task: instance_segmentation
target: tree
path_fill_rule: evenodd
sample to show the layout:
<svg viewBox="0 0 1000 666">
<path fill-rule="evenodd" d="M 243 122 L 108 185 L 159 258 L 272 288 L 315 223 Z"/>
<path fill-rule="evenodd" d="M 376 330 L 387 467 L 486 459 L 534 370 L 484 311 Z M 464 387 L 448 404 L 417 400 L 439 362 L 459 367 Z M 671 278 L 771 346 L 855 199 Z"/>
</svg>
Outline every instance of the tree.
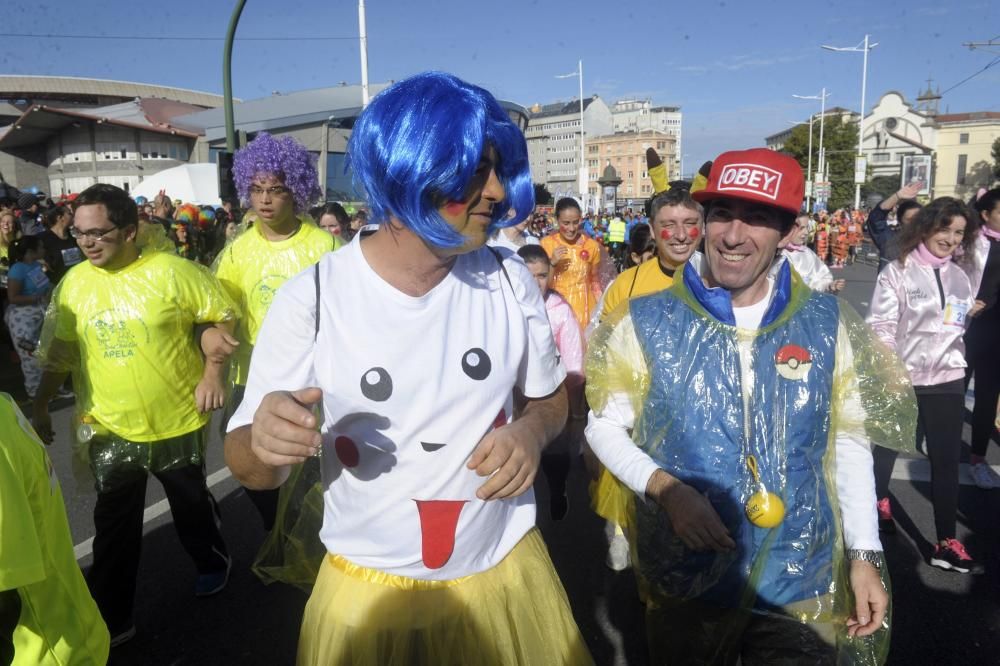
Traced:
<svg viewBox="0 0 1000 666">
<path fill-rule="evenodd" d="M 854 204 L 854 161 L 857 149 L 858 127 L 854 121 L 844 122 L 841 116 L 828 116 L 825 121 L 823 142 L 831 187 L 831 196 L 827 206 L 830 210 Z M 783 151 L 795 157 L 805 172 L 808 164 L 809 124 L 802 124 L 794 127 L 789 138 L 784 145 Z M 814 172 L 818 169 L 819 147 L 819 122 L 813 121 L 813 155 L 812 164 Z"/>
<path fill-rule="evenodd" d="M 997 138 L 992 145 L 991 155 L 993 160 L 992 170 L 995 178 L 1000 179 L 1000 138 Z"/>
<path fill-rule="evenodd" d="M 534 185 L 535 203 L 538 205 L 544 206 L 553 204 L 553 197 L 552 195 L 544 184 L 536 183 Z"/>
<path fill-rule="evenodd" d="M 872 178 L 862 185 L 862 201 L 864 201 L 869 197 L 874 195 L 878 197 L 880 201 L 889 197 L 900 189 L 900 177 L 895 174 L 890 176 L 877 176 Z"/>
</svg>

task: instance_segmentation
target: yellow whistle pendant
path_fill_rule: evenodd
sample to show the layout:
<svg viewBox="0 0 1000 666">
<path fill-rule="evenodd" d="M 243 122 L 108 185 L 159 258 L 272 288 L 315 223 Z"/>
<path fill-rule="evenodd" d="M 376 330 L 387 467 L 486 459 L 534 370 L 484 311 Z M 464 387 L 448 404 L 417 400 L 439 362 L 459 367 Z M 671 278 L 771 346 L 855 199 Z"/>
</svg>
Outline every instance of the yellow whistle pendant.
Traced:
<svg viewBox="0 0 1000 666">
<path fill-rule="evenodd" d="M 759 527 L 772 528 L 778 525 L 783 519 L 785 510 L 783 502 L 779 496 L 768 492 L 766 488 L 761 482 L 755 457 L 751 455 L 747 459 L 747 464 L 758 488 L 750 497 L 745 506 L 745 511 L 750 522 Z"/>
</svg>

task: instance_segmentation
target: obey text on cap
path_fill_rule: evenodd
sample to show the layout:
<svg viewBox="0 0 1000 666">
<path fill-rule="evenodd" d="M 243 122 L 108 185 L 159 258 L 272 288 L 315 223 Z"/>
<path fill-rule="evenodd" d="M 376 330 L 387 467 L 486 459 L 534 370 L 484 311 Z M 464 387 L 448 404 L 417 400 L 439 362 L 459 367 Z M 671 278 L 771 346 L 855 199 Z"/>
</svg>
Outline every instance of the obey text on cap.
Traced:
<svg viewBox="0 0 1000 666">
<path fill-rule="evenodd" d="M 781 181 L 783 176 L 779 171 L 757 164 L 742 163 L 726 165 L 720 175 L 717 191 L 737 191 L 756 194 L 773 200 L 777 199 Z"/>
</svg>

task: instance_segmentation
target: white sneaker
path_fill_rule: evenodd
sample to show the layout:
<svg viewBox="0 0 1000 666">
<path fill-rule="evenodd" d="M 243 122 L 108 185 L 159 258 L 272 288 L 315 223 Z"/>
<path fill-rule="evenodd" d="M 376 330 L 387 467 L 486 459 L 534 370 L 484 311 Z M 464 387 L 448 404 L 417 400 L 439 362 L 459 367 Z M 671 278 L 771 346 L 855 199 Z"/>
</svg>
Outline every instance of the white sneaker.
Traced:
<svg viewBox="0 0 1000 666">
<path fill-rule="evenodd" d="M 992 489 L 1000 487 L 1000 476 L 992 468 L 989 464 L 985 463 L 970 464 L 970 473 L 977 487 L 981 489 Z"/>
<path fill-rule="evenodd" d="M 606 559 L 606 565 L 611 569 L 615 571 L 622 571 L 626 569 L 630 566 L 630 559 L 628 542 L 624 534 L 619 532 L 614 535 L 610 542 L 608 552 Z"/>
</svg>

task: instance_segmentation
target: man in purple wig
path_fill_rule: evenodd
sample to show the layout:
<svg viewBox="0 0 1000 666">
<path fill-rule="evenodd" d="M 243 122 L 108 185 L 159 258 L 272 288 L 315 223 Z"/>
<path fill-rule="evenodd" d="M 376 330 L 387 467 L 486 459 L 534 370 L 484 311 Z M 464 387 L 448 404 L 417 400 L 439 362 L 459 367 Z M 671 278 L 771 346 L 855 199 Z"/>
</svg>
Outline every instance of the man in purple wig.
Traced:
<svg viewBox="0 0 1000 666">
<path fill-rule="evenodd" d="M 244 206 L 249 206 L 254 216 L 253 224 L 225 247 L 215 262 L 214 269 L 216 275 L 230 294 L 241 306 L 244 316 L 240 321 L 234 338 L 222 330 L 212 331 L 202 342 L 208 358 L 233 351 L 230 377 L 233 387 L 227 414 L 231 415 L 242 400 L 252 350 L 262 323 L 277 290 L 288 279 L 314 264 L 325 254 L 339 247 L 340 241 L 319 228 L 304 212 L 319 199 L 321 194 L 314 157 L 299 143 L 290 137 L 276 138 L 266 133 L 262 133 L 234 156 L 234 174 L 238 193 Z M 246 492 L 259 511 L 266 529 L 270 530 L 274 523 L 278 492 L 249 490 Z"/>
</svg>

